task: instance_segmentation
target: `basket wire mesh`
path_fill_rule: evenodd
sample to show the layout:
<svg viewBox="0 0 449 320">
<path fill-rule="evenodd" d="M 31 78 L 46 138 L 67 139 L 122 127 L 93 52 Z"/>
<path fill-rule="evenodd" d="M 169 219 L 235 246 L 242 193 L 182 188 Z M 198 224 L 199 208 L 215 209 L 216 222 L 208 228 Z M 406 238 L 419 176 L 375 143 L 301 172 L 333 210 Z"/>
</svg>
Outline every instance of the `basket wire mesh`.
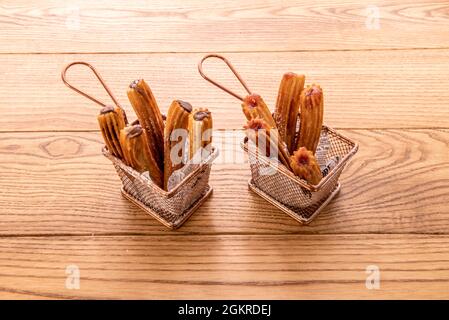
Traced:
<svg viewBox="0 0 449 320">
<path fill-rule="evenodd" d="M 212 192 L 212 188 L 208 185 L 209 177 L 213 160 L 218 156 L 218 150 L 213 147 L 211 153 L 199 164 L 185 164 L 190 167 L 190 172 L 179 184 L 169 191 L 165 191 L 158 186 L 146 175 L 138 172 L 124 163 L 119 159 L 114 156 L 105 148 L 101 151 L 113 164 L 122 183 L 122 194 L 129 200 L 148 213 L 169 228 L 175 229 L 181 226 L 206 199 Z"/>
<path fill-rule="evenodd" d="M 241 146 L 248 154 L 251 172 L 251 178 L 248 184 L 250 189 L 263 198 L 289 215 L 299 222 L 306 224 L 312 221 L 318 214 L 340 190 L 339 178 L 342 171 L 350 159 L 358 151 L 358 145 L 354 142 L 338 133 L 334 130 L 328 127 L 323 125 L 321 132 L 320 141 L 318 148 L 322 150 L 321 154 L 317 151 L 316 157 L 319 163 L 323 164 L 327 163 L 333 159 L 338 159 L 337 163 L 317 185 L 312 185 L 296 176 L 284 166 L 273 160 L 261 155 L 253 148 L 249 147 L 247 141 L 243 141 Z"/>
</svg>

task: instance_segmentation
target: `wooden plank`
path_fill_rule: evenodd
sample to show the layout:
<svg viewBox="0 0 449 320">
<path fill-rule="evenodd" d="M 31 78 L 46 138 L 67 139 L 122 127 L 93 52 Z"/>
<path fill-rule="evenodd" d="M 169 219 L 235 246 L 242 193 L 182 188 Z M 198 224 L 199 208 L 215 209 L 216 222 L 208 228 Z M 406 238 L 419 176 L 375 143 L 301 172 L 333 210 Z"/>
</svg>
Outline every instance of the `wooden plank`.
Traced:
<svg viewBox="0 0 449 320">
<path fill-rule="evenodd" d="M 53 52 L 155 52 L 248 51 L 364 49 L 409 48 L 440 48 L 449 46 L 449 21 L 447 17 L 447 0 L 399 1 L 377 1 L 373 4 L 371 0 L 341 2 L 334 0 L 328 0 L 317 3 L 293 0 L 277 2 L 267 0 L 246 2 L 217 0 L 205 2 L 200 0 L 149 1 L 97 1 L 93 3 L 80 0 L 73 0 L 68 4 L 55 0 L 42 0 L 30 2 L 25 0 L 5 0 L 0 7 L 0 52 L 7 53 Z"/>
<path fill-rule="evenodd" d="M 227 54 L 254 91 L 262 94 L 273 109 L 281 76 L 286 70 L 306 73 L 308 83 L 319 82 L 325 90 L 325 120 L 331 127 L 348 128 L 449 127 L 449 94 L 448 90 L 449 50 L 413 50 L 409 51 L 280 53 L 259 53 Z M 241 129 L 244 122 L 239 101 L 216 88 L 201 78 L 196 69 L 196 64 L 203 54 L 137 54 L 126 55 L 0 55 L 0 76 L 5 80 L 0 88 L 0 131 L 98 130 L 96 118 L 98 111 L 97 105 L 65 87 L 60 78 L 60 72 L 65 64 L 78 60 L 90 61 L 98 68 L 132 118 L 134 114 L 126 96 L 126 90 L 129 82 L 136 78 L 143 77 L 150 83 L 164 113 L 174 98 L 188 100 L 195 106 L 207 106 L 215 113 L 214 124 L 217 129 Z M 105 101 L 110 101 L 93 75 L 86 70 L 74 69 L 69 75 L 69 79 Z M 205 66 L 206 71 L 243 94 L 243 88 L 238 87 L 230 72 L 218 61 L 209 61 Z"/>
<path fill-rule="evenodd" d="M 242 154 L 238 147 L 233 155 L 233 140 L 220 141 L 216 136 L 214 142 L 221 151 L 221 156 L 214 165 L 210 181 L 215 190 L 213 195 L 179 231 L 171 232 L 122 198 L 119 191 L 120 183 L 110 162 L 100 154 L 101 140 L 99 133 L 0 133 L 0 235 L 44 235 L 137 234 L 174 234 L 193 233 L 197 234 L 264 233 L 276 234 L 295 233 L 449 233 L 449 213 L 446 200 L 449 194 L 449 130 L 344 130 L 343 133 L 359 142 L 361 150 L 342 174 L 342 192 L 311 225 L 302 227 L 293 220 L 248 190 L 246 182 L 250 175 L 248 165 L 239 160 Z M 239 161 L 234 164 L 228 162 L 234 157 Z"/>
<path fill-rule="evenodd" d="M 301 236 L 297 235 L 253 236 L 234 235 L 220 236 L 190 236 L 85 237 L 7 238 L 0 239 L 0 291 L 4 297 L 65 298 L 100 298 L 227 299 L 261 298 L 266 299 L 375 298 L 448 298 L 447 284 L 449 280 L 449 237 L 440 235 L 363 235 Z M 368 266 L 378 267 L 380 277 L 380 288 L 368 290 L 366 284 Z M 66 284 L 68 275 L 65 270 L 78 270 L 80 276 L 79 289 L 67 289 Z"/>
</svg>

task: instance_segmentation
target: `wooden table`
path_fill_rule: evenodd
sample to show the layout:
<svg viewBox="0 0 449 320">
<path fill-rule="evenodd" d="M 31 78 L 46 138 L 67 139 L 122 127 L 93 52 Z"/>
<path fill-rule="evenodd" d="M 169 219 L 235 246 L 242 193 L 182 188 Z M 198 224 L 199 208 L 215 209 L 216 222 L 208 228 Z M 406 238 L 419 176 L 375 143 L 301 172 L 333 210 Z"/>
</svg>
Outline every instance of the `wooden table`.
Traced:
<svg viewBox="0 0 449 320">
<path fill-rule="evenodd" d="M 0 4 L 0 271 L 0 298 L 377 298 L 449 298 L 449 5 L 447 1 L 333 1 L 203 1 L 199 0 L 109 1 L 4 0 Z M 130 115 L 134 116 L 126 98 L 126 87 L 133 79 L 143 77 L 149 82 L 164 112 L 172 99 L 181 98 L 214 111 L 216 132 L 242 129 L 243 119 L 238 101 L 206 83 L 196 71 L 197 60 L 210 51 L 227 55 L 250 85 L 273 108 L 281 75 L 288 70 L 307 74 L 307 83 L 319 82 L 325 90 L 325 122 L 360 143 L 360 150 L 341 177 L 342 192 L 310 226 L 302 226 L 248 190 L 249 166 L 244 163 L 216 162 L 210 179 L 215 193 L 180 230 L 170 231 L 120 196 L 120 183 L 110 162 L 101 155 L 102 140 L 96 123 L 97 105 L 67 89 L 60 80 L 61 68 L 76 59 L 90 62 L 98 68 Z M 106 96 L 90 72 L 77 68 L 69 78 L 106 100 Z M 228 84 L 234 80 L 223 66 L 206 64 L 207 69 Z M 380 274 L 380 287 L 366 285 L 366 280 Z M 75 278 L 79 270 L 79 290 Z"/>
</svg>

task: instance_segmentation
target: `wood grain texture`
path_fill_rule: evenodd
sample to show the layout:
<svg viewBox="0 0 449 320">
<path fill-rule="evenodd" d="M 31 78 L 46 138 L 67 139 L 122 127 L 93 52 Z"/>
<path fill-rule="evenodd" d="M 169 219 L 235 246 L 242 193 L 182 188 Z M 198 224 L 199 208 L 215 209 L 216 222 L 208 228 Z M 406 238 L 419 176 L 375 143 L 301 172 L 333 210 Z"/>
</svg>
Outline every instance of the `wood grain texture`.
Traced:
<svg viewBox="0 0 449 320">
<path fill-rule="evenodd" d="M 213 195 L 177 233 L 213 234 L 242 233 L 252 234 L 317 233 L 449 233 L 449 213 L 446 200 L 449 194 L 449 130 L 344 130 L 343 133 L 359 142 L 360 151 L 342 174 L 342 191 L 338 196 L 310 226 L 302 226 L 248 190 L 247 181 L 250 175 L 248 165 L 243 163 L 242 150 L 232 147 L 239 139 L 224 141 L 214 137 L 215 144 L 221 151 L 221 157 L 214 163 L 210 183 L 215 189 Z M 119 180 L 110 162 L 99 153 L 102 145 L 100 133 L 0 133 L 0 208 L 0 235 L 111 234 L 173 234 L 155 221 L 121 197 Z M 240 163 L 228 164 L 233 157 Z M 231 150 L 237 150 L 235 156 Z"/>
<path fill-rule="evenodd" d="M 313 1 L 233 1 L 171 0 L 111 1 L 3 0 L 0 4 L 0 178 L 0 298 L 19 299 L 100 298 L 217 298 L 226 299 L 251 298 L 330 298 L 334 299 L 429 298 L 449 299 L 449 212 L 447 201 L 449 194 L 449 5 L 446 0 Z M 102 143 L 95 118 L 99 107 L 64 87 L 59 76 L 64 65 L 75 60 L 87 60 L 98 68 L 133 120 L 134 116 L 125 94 L 128 84 L 137 77 L 148 80 L 164 113 L 173 99 L 189 100 L 195 107 L 207 107 L 214 113 L 215 143 L 222 153 L 214 164 L 210 180 L 215 192 L 181 229 L 171 232 L 120 196 L 120 182 L 110 162 L 100 154 Z M 360 150 L 341 176 L 342 191 L 310 226 L 302 226 L 246 189 L 250 171 L 238 146 L 243 131 L 236 130 L 226 133 L 234 138 L 223 141 L 224 129 L 241 129 L 244 121 L 239 102 L 201 79 L 195 67 L 199 59 L 208 52 L 222 52 L 230 59 L 254 92 L 261 94 L 272 109 L 283 72 L 305 73 L 307 83 L 318 82 L 325 90 L 325 122 L 360 143 Z M 106 96 L 90 73 L 77 69 L 68 76 L 97 97 Z M 219 63 L 206 63 L 206 72 L 242 93 L 228 70 Z M 66 289 L 66 269 L 71 264 L 81 268 L 81 289 Z M 366 290 L 367 266 L 380 267 L 381 290 Z"/>
<path fill-rule="evenodd" d="M 448 3 L 444 0 L 399 1 L 345 1 L 328 0 L 317 3 L 306 1 L 223 1 L 179 0 L 127 1 L 123 0 L 86 2 L 81 0 L 75 0 L 65 3 L 55 0 L 40 0 L 31 2 L 24 0 L 3 0 L 0 9 L 0 37 L 8 45 L 0 46 L 0 52 L 6 53 L 51 52 L 171 52 L 309 50 L 415 48 L 440 48 L 449 46 L 449 24 Z M 373 22 L 376 16 L 380 18 L 379 23 Z"/>
<path fill-rule="evenodd" d="M 407 51 L 280 53 L 258 53 L 226 54 L 254 91 L 262 94 L 273 110 L 280 79 L 285 71 L 305 72 L 307 83 L 319 82 L 325 91 L 325 122 L 334 128 L 390 128 L 449 127 L 449 80 L 446 73 L 449 68 L 449 50 L 413 50 Z M 207 107 L 214 112 L 214 127 L 221 129 L 242 129 L 244 120 L 239 101 L 209 84 L 198 74 L 196 64 L 204 54 L 138 54 L 134 55 L 0 55 L 0 77 L 7 79 L 0 87 L 0 131 L 44 131 L 99 130 L 95 119 L 99 106 L 65 87 L 60 78 L 60 72 L 67 63 L 79 60 L 89 61 L 97 67 L 128 112 L 131 119 L 135 117 L 126 95 L 127 86 L 134 78 L 145 78 L 152 87 L 161 108 L 164 113 L 173 99 L 183 99 L 198 107 Z M 69 79 L 87 91 L 109 103 L 107 95 L 88 69 L 76 66 L 69 74 Z M 205 70 L 217 79 L 243 93 L 243 88 L 237 86 L 236 80 L 220 61 L 212 61 L 205 63 Z"/>
<path fill-rule="evenodd" d="M 280 299 L 357 298 L 361 299 L 390 298 L 448 298 L 447 284 L 449 280 L 449 252 L 447 236 L 398 235 L 304 236 L 295 235 L 257 236 L 230 235 L 226 236 L 174 236 L 100 237 L 6 238 L 0 239 L 0 294 L 23 298 L 115 298 L 212 299 L 275 298 Z M 380 290 L 370 290 L 366 289 L 366 267 L 376 265 L 380 272 Z M 80 289 L 66 289 L 66 267 L 76 265 L 80 272 Z"/>
</svg>

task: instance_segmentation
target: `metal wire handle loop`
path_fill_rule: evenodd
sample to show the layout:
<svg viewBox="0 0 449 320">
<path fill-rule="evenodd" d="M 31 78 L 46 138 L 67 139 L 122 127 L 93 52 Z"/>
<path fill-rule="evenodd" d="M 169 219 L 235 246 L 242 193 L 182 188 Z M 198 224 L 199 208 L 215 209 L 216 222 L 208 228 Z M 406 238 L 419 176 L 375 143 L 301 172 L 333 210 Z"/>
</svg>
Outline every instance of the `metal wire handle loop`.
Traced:
<svg viewBox="0 0 449 320">
<path fill-rule="evenodd" d="M 233 73 L 237 78 L 247 92 L 247 93 L 251 95 L 252 93 L 245 82 L 234 68 L 230 62 L 224 57 L 220 55 L 216 54 L 210 54 L 203 57 L 198 64 L 198 70 L 200 74 L 203 78 L 227 93 L 242 101 L 245 99 L 241 96 L 242 95 L 237 94 L 224 86 L 208 77 L 203 71 L 203 62 L 209 58 L 216 58 L 220 59 L 226 63 L 226 64 Z"/>
<path fill-rule="evenodd" d="M 69 64 L 62 70 L 61 75 L 62 80 L 66 86 L 78 93 L 91 100 L 103 107 L 107 105 L 88 94 L 75 87 L 68 82 L 66 78 L 66 74 L 69 68 L 77 64 L 84 65 L 90 68 L 93 72 L 104 88 L 108 94 L 115 104 L 116 106 L 121 107 L 112 92 L 106 84 L 101 76 L 94 67 L 90 64 L 86 62 L 81 61 L 77 61 Z"/>
</svg>

